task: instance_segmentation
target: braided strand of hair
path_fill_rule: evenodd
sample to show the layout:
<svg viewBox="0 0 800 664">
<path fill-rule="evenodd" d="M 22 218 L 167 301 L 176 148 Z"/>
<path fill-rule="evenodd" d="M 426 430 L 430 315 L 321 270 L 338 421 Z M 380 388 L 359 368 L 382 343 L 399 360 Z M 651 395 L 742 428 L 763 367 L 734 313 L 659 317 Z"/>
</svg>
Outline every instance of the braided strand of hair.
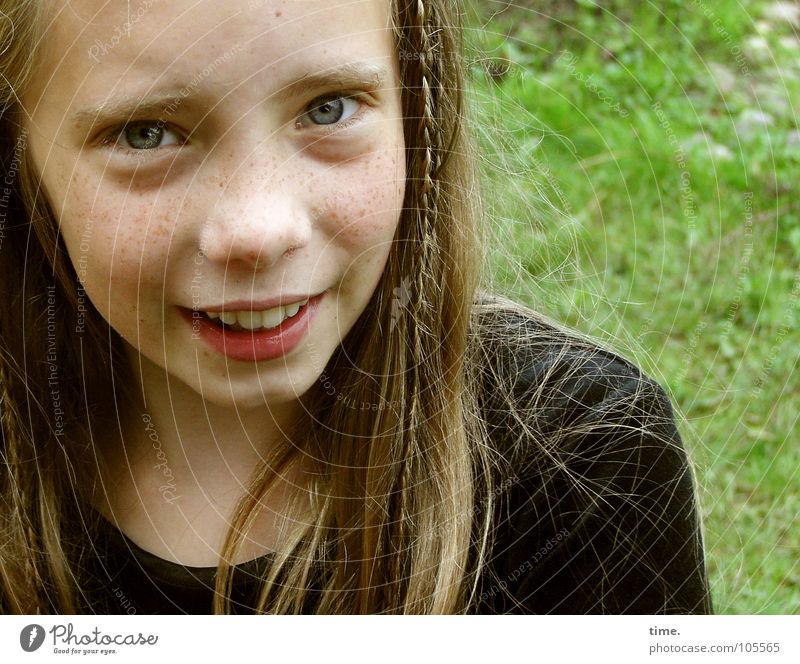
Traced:
<svg viewBox="0 0 800 664">
<path fill-rule="evenodd" d="M 436 218 L 438 185 L 434 178 L 437 156 L 434 143 L 435 129 L 435 107 L 430 82 L 431 47 L 426 21 L 425 4 L 423 0 L 415 0 L 415 28 L 414 32 L 417 61 L 419 65 L 416 79 L 420 83 L 417 105 L 418 128 L 417 133 L 417 154 L 422 157 L 415 160 L 419 170 L 419 189 L 416 210 L 416 226 L 414 254 L 415 272 L 415 296 L 410 299 L 410 322 L 412 334 L 413 360 L 411 369 L 412 387 L 409 421 L 412 432 L 420 429 L 420 392 L 424 384 L 421 377 L 424 354 L 424 339 L 429 303 L 425 302 L 425 282 L 432 277 L 430 273 L 430 258 L 435 240 L 432 221 Z M 406 459 L 406 475 L 411 470 L 416 450 L 411 448 Z"/>
<path fill-rule="evenodd" d="M 411 364 L 408 368 L 410 381 L 410 403 L 402 472 L 400 478 L 401 496 L 405 494 L 426 443 L 418 438 L 418 432 L 425 431 L 424 424 L 425 415 L 422 403 L 422 392 L 428 384 L 423 375 L 431 369 L 425 366 L 426 346 L 430 346 L 435 308 L 427 299 L 429 290 L 425 284 L 436 283 L 434 264 L 437 243 L 435 229 L 439 191 L 436 173 L 438 162 L 438 130 L 436 118 L 437 113 L 435 87 L 438 82 L 434 71 L 437 59 L 434 40 L 431 35 L 430 25 L 434 17 L 426 13 L 426 3 L 422 0 L 412 0 L 411 15 L 413 27 L 411 46 L 416 57 L 412 61 L 418 64 L 410 74 L 410 79 L 415 87 L 415 102 L 410 111 L 417 123 L 412 175 L 414 185 L 418 188 L 416 198 L 415 228 L 411 238 L 414 243 L 412 257 L 414 286 L 415 293 L 408 299 L 409 307 L 407 319 L 410 333 L 411 352 Z M 413 605 L 406 605 L 406 612 L 425 612 L 418 589 Z M 417 514 L 406 514 L 413 522 L 417 522 Z M 410 510 L 420 509 L 412 503 L 405 507 Z"/>
<path fill-rule="evenodd" d="M 439 132 L 436 118 L 435 87 L 438 83 L 435 70 L 437 61 L 435 45 L 428 30 L 427 19 L 424 0 L 416 0 L 418 22 L 419 46 L 418 56 L 420 65 L 419 144 L 422 151 L 422 176 L 418 215 L 419 232 L 418 239 L 421 245 L 416 248 L 419 254 L 431 249 L 434 231 L 432 220 L 436 218 L 437 211 L 439 183 L 435 176 L 438 164 Z"/>
</svg>

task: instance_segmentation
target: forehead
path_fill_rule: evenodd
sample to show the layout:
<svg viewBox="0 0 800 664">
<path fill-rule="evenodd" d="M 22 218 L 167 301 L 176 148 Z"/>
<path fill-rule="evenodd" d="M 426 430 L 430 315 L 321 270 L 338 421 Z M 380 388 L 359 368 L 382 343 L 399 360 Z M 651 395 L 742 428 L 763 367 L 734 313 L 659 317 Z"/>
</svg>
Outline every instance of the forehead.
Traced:
<svg viewBox="0 0 800 664">
<path fill-rule="evenodd" d="M 139 92 L 142 82 L 155 86 L 166 81 L 189 79 L 222 89 L 235 87 L 252 76 L 268 76 L 272 89 L 282 76 L 286 79 L 332 66 L 361 60 L 391 66 L 395 57 L 390 27 L 389 0 L 112 0 L 55 0 L 40 70 L 49 74 L 40 78 L 43 87 L 60 88 L 59 93 L 101 99 L 115 90 L 127 92 L 133 84 Z"/>
</svg>

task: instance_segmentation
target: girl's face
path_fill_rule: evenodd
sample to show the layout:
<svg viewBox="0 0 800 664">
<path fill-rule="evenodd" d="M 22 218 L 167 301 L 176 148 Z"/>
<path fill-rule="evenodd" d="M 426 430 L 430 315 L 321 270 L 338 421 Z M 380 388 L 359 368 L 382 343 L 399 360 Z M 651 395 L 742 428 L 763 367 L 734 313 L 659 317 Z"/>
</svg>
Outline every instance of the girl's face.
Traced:
<svg viewBox="0 0 800 664">
<path fill-rule="evenodd" d="M 85 294 L 131 348 L 131 357 L 147 372 L 161 366 L 213 403 L 248 407 L 291 402 L 322 378 L 324 366 L 367 304 L 384 269 L 402 208 L 405 176 L 399 73 L 386 0 L 275 0 L 67 0 L 59 4 L 39 71 L 40 84 L 22 99 L 30 114 L 30 153 Z"/>
</svg>

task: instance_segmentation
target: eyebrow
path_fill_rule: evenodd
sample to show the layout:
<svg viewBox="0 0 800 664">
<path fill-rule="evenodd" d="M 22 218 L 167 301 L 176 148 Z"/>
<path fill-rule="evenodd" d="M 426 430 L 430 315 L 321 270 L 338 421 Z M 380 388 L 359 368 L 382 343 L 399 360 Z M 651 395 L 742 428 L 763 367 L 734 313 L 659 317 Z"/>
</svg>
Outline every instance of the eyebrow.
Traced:
<svg viewBox="0 0 800 664">
<path fill-rule="evenodd" d="M 166 113 L 170 107 L 177 107 L 190 100 L 191 95 L 184 96 L 180 94 L 170 93 L 163 93 L 154 95 L 139 101 L 133 99 L 109 100 L 97 107 L 76 112 L 73 116 L 73 123 L 75 127 L 103 122 L 113 119 L 132 117 L 137 114 L 155 114 L 162 115 Z"/>
<path fill-rule="evenodd" d="M 127 98 L 116 100 L 108 100 L 96 107 L 81 110 L 74 113 L 72 117 L 74 126 L 79 127 L 86 125 L 151 114 L 162 115 L 172 112 L 182 105 L 189 103 L 202 95 L 199 91 L 200 82 L 193 81 L 188 84 L 138 99 Z M 358 87 L 365 87 L 371 90 L 382 88 L 386 82 L 388 74 L 385 67 L 365 64 L 355 65 L 347 64 L 319 72 L 306 74 L 292 81 L 273 93 L 270 99 L 282 102 L 310 91 L 322 89 Z"/>
<path fill-rule="evenodd" d="M 323 88 L 342 88 L 363 86 L 373 90 L 381 88 L 386 84 L 387 74 L 385 67 L 365 64 L 357 65 L 346 64 L 320 72 L 306 75 L 290 83 L 274 93 L 273 97 L 279 101 L 283 101 L 310 91 Z"/>
</svg>

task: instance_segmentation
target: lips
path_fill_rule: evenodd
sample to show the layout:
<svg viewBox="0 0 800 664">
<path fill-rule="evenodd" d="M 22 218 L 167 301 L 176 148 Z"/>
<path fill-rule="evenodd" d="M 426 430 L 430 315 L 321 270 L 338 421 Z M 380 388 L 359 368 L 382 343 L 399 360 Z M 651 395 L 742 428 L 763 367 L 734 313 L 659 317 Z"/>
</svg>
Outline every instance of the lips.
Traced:
<svg viewBox="0 0 800 664">
<path fill-rule="evenodd" d="M 318 308 L 326 293 L 324 292 L 308 299 L 262 309 L 245 309 L 242 302 L 230 303 L 230 310 L 223 307 L 218 311 L 211 310 L 205 311 L 180 308 L 181 314 L 191 327 L 192 339 L 199 339 L 216 352 L 231 359 L 243 361 L 265 361 L 278 358 L 292 351 L 305 337 Z M 253 303 L 253 307 L 265 305 Z"/>
</svg>

